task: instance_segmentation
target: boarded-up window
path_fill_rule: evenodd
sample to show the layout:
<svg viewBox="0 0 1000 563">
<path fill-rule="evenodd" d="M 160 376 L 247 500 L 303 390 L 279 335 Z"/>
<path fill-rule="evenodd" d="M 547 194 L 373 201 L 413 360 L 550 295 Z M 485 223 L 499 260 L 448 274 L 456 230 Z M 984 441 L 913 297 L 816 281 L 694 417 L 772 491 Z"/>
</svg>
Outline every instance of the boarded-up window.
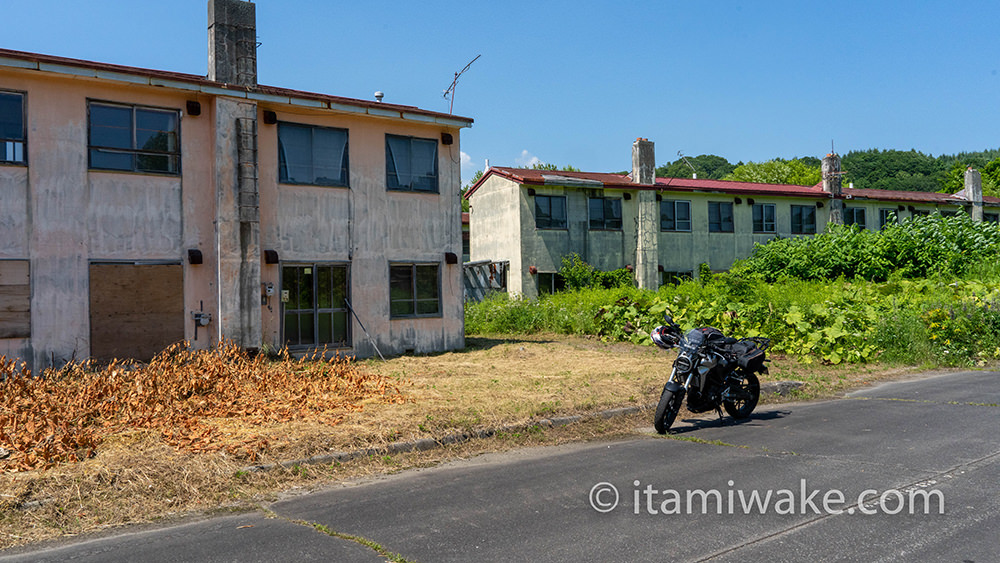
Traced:
<svg viewBox="0 0 1000 563">
<path fill-rule="evenodd" d="M 182 265 L 116 264 L 91 264 L 90 269 L 90 312 L 91 356 L 101 362 L 117 358 L 133 358 L 146 361 L 168 346 L 184 339 L 183 269 Z"/>
<path fill-rule="evenodd" d="M 0 338 L 30 338 L 30 285 L 29 264 L 28 260 L 0 260 Z"/>
</svg>

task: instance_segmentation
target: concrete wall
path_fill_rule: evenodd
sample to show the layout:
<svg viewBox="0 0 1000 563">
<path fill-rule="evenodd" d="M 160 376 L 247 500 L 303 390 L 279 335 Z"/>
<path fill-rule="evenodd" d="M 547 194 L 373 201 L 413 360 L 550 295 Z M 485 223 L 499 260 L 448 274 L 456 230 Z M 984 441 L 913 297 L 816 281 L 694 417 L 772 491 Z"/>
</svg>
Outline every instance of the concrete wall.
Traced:
<svg viewBox="0 0 1000 563">
<path fill-rule="evenodd" d="M 259 125 L 259 145 L 262 248 L 277 250 L 282 263 L 339 262 L 350 266 L 350 297 L 361 322 L 352 317 L 353 352 L 366 357 L 376 352 L 361 328 L 361 324 L 372 334 L 382 354 L 447 350 L 464 347 L 464 317 L 461 264 L 445 265 L 445 253 L 462 254 L 458 129 L 448 129 L 456 143 L 450 145 L 438 144 L 439 194 L 387 191 L 386 186 L 385 134 L 441 139 L 441 125 L 410 124 L 296 108 L 292 111 L 271 105 L 261 107 L 261 111 L 275 111 L 278 121 L 347 129 L 349 152 L 349 187 L 279 184 L 277 125 Z M 442 317 L 389 320 L 389 262 L 415 262 L 440 263 Z M 276 299 L 271 308 L 262 310 L 264 341 L 275 347 L 281 343 L 281 306 Z M 280 287 L 280 266 L 264 264 L 260 281 Z"/>
<path fill-rule="evenodd" d="M 516 183 L 502 179 L 494 175 L 486 179 L 470 200 L 470 262 L 484 260 L 509 261 L 509 268 L 507 277 L 508 291 L 511 295 L 526 295 L 526 287 L 535 288 L 532 279 L 521 259 L 522 251 L 520 241 L 526 237 L 522 232 L 522 206 L 522 199 L 527 197 Z M 525 228 L 534 233 L 534 216 Z"/>
<path fill-rule="evenodd" d="M 212 188 L 204 179 L 203 154 L 212 154 L 205 142 L 213 137 L 210 123 L 201 118 L 182 118 L 182 176 L 167 176 L 88 170 L 87 127 L 88 100 L 135 104 L 181 110 L 192 96 L 160 88 L 144 88 L 27 72 L 5 72 L 0 79 L 0 87 L 27 92 L 27 166 L 0 166 L 0 181 L 4 195 L 0 208 L 0 259 L 29 259 L 32 279 L 31 341 L 0 341 L 0 353 L 23 358 L 37 369 L 89 356 L 89 263 L 96 261 L 167 261 L 185 265 L 186 305 L 193 310 L 200 301 L 211 302 L 212 293 L 204 290 L 204 281 L 185 262 L 186 248 L 201 247 L 203 233 L 212 233 L 211 208 L 198 198 L 199 189 L 186 190 L 184 186 Z M 193 338 L 193 325 L 186 327 L 186 338 Z"/>
<path fill-rule="evenodd" d="M 735 260 L 747 257 L 751 252 L 755 243 L 764 243 L 776 236 L 788 238 L 794 236 L 791 231 L 791 205 L 798 205 L 815 207 L 817 200 L 813 198 L 797 198 L 753 196 L 754 204 L 775 204 L 776 233 L 753 233 L 753 207 L 745 196 L 740 198 L 741 204 L 736 204 L 734 196 L 726 194 L 709 194 L 685 192 L 678 193 L 662 192 L 663 200 L 689 201 L 691 205 L 692 232 L 660 232 L 659 237 L 659 263 L 665 271 L 697 273 L 700 263 L 707 263 L 713 271 L 727 270 Z M 708 207 L 710 202 L 733 202 L 734 233 L 709 232 L 709 220 Z M 817 232 L 822 232 L 828 219 L 829 207 L 823 199 L 824 207 L 816 209 Z"/>
</svg>

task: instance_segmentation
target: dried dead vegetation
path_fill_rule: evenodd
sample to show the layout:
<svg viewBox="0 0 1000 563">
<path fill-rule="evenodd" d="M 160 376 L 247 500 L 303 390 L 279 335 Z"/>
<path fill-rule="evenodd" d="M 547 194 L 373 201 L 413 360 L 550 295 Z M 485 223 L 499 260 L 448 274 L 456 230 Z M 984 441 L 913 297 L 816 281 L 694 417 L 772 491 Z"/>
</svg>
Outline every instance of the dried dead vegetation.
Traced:
<svg viewBox="0 0 1000 563">
<path fill-rule="evenodd" d="M 99 370 L 86 363 L 73 363 L 59 370 L 48 370 L 35 378 L 22 367 L 0 357 L 0 447 L 9 453 L 0 463 L 0 472 L 48 469 L 60 463 L 77 462 L 94 456 L 106 437 L 133 430 L 153 430 L 164 443 L 189 452 L 223 451 L 252 461 L 271 446 L 269 438 L 254 430 L 265 425 L 301 420 L 332 426 L 340 422 L 347 413 L 361 410 L 364 401 L 403 403 L 397 384 L 370 372 L 358 370 L 346 359 L 339 357 L 322 361 L 316 357 L 294 360 L 286 356 L 279 361 L 270 361 L 260 355 L 253 357 L 230 343 L 215 351 L 192 351 L 181 345 L 169 348 L 144 366 L 116 361 Z"/>
</svg>

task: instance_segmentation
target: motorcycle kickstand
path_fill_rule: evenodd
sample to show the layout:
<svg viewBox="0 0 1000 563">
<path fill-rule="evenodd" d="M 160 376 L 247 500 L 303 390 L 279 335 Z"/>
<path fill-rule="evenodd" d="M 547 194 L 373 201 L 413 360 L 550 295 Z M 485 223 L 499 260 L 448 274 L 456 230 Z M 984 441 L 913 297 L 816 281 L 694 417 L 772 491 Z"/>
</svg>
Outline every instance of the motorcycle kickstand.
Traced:
<svg viewBox="0 0 1000 563">
<path fill-rule="evenodd" d="M 721 407 L 716 406 L 716 409 L 715 409 L 719 417 L 720 426 L 724 426 L 725 424 L 723 415 Z"/>
</svg>

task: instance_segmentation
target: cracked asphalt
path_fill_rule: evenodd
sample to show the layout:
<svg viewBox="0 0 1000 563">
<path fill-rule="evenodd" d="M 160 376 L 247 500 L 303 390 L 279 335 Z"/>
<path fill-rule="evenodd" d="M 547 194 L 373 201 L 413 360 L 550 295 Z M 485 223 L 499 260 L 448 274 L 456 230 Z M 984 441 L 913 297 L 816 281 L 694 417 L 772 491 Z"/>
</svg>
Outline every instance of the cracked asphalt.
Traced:
<svg viewBox="0 0 1000 563">
<path fill-rule="evenodd" d="M 1000 372 L 967 372 L 885 384 L 832 401 L 762 406 L 749 421 L 720 423 L 713 413 L 676 422 L 673 436 L 663 439 L 644 427 L 632 439 L 517 450 L 336 486 L 326 491 L 285 499 L 252 513 L 223 515 L 163 528 L 144 528 L 104 537 L 31 546 L 0 554 L 0 562 L 197 561 L 312 561 L 375 562 L 397 555 L 399 561 L 801 561 L 1000 561 Z M 744 501 L 771 494 L 766 511 Z M 828 511 L 822 500 L 835 492 L 844 498 Z"/>
</svg>

